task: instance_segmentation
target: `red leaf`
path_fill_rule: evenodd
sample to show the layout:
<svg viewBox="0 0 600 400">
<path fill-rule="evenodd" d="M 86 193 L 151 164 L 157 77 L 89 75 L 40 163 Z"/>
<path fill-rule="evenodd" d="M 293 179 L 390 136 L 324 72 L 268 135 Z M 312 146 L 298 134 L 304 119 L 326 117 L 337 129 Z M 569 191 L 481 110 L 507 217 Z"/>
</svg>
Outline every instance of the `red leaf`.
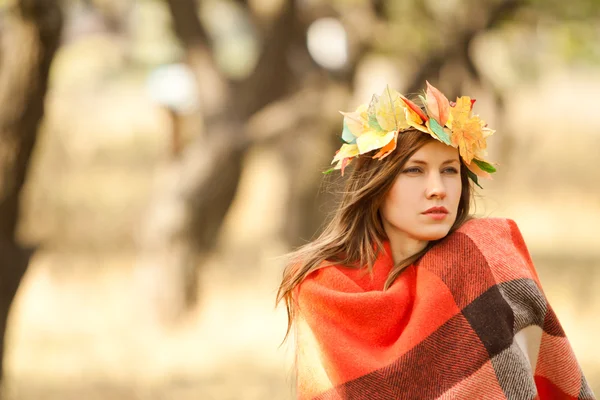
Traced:
<svg viewBox="0 0 600 400">
<path fill-rule="evenodd" d="M 344 158 L 341 163 L 341 174 L 343 177 L 344 173 L 344 170 L 348 164 L 351 159 L 349 158 Z"/>
<path fill-rule="evenodd" d="M 436 88 L 426 81 L 427 86 L 426 99 L 427 104 L 426 105 L 429 116 L 437 121 L 442 128 L 446 123 L 448 119 L 449 114 L 449 110 L 450 104 L 447 98 Z"/>
<path fill-rule="evenodd" d="M 405 97 L 401 96 L 402 99 L 405 103 L 409 107 L 416 113 L 418 114 L 420 118 L 424 121 L 428 121 L 429 118 L 423 113 L 422 109 L 413 102 Z"/>
</svg>

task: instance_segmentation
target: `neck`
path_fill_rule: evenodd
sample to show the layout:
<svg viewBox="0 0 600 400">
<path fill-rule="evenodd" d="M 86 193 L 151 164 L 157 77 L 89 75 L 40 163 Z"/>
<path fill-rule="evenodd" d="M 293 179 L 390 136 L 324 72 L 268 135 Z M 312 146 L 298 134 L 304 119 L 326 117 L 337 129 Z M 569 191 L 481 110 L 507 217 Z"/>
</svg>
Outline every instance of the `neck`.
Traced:
<svg viewBox="0 0 600 400">
<path fill-rule="evenodd" d="M 385 226 L 387 224 L 383 224 L 390 243 L 394 265 L 416 254 L 422 250 L 428 245 L 428 241 L 419 240 L 408 236 L 407 234 L 391 227 Z"/>
</svg>

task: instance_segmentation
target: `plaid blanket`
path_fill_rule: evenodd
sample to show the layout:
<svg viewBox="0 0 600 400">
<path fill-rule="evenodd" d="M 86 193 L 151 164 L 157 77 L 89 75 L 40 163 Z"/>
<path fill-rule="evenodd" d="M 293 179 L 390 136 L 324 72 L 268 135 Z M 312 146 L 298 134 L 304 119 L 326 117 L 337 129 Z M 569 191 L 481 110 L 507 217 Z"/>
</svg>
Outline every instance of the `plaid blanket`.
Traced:
<svg viewBox="0 0 600 400">
<path fill-rule="evenodd" d="M 314 272 L 300 285 L 295 293 L 299 308 L 296 323 L 296 358 L 298 399 L 421 399 L 594 399 L 593 394 L 583 375 L 559 321 L 547 301 L 522 236 L 514 221 L 503 219 L 473 219 L 436 245 L 417 263 L 405 269 L 389 290 L 382 291 L 385 280 L 393 265 L 389 243 L 385 241 L 385 252 L 381 252 L 371 277 L 366 271 L 332 266 Z"/>
</svg>

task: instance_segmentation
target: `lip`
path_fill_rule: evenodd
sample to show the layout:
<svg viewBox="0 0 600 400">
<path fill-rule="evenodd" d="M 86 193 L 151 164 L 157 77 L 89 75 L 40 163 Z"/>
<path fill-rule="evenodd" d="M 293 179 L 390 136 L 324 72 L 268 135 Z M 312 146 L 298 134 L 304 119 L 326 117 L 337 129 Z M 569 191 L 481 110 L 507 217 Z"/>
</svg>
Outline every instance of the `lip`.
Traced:
<svg viewBox="0 0 600 400">
<path fill-rule="evenodd" d="M 429 209 L 422 213 L 426 215 L 433 214 L 443 215 L 448 214 L 448 210 L 445 207 L 441 206 L 436 206 L 438 207 L 433 207 Z"/>
<path fill-rule="evenodd" d="M 433 207 L 422 213 L 424 215 L 434 220 L 439 221 L 443 220 L 447 217 L 448 213 L 448 210 L 444 207 Z"/>
</svg>

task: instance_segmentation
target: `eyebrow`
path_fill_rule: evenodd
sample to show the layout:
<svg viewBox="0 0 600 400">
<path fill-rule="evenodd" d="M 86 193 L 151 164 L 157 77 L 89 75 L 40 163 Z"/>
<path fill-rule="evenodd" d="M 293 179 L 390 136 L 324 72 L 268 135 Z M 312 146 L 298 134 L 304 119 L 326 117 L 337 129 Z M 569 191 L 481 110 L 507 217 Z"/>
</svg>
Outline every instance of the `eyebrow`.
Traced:
<svg viewBox="0 0 600 400">
<path fill-rule="evenodd" d="M 408 162 L 427 165 L 428 164 L 426 161 L 415 159 L 417 160 L 409 160 Z M 450 159 L 443 162 L 442 165 L 448 164 L 456 162 L 460 162 L 459 161 L 458 159 Z"/>
</svg>

